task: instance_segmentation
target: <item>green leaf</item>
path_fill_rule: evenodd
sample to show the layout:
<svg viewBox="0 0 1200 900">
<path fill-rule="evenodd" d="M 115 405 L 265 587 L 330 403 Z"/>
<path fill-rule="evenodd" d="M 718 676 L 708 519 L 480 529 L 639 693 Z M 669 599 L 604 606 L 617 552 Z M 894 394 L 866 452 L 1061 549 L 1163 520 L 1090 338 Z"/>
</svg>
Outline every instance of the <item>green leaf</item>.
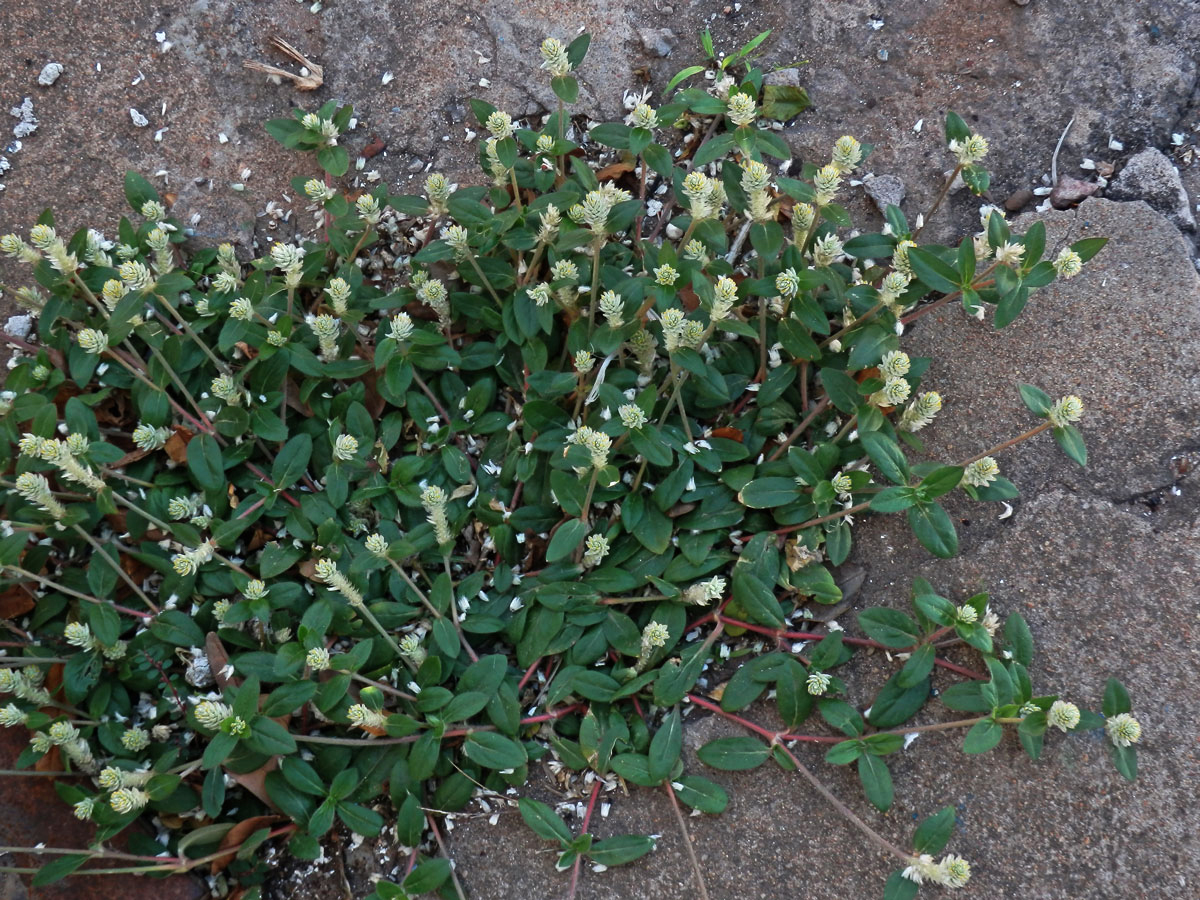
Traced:
<svg viewBox="0 0 1200 900">
<path fill-rule="evenodd" d="M 963 181 L 971 192 L 978 196 L 986 192 L 990 186 L 990 173 L 984 168 L 978 165 L 972 164 L 964 167 L 960 173 Z"/>
<path fill-rule="evenodd" d="M 1028 409 L 1036 415 L 1044 417 L 1048 414 L 1053 404 L 1051 398 L 1042 390 L 1032 385 L 1023 383 L 1019 385 L 1019 394 Z"/>
<path fill-rule="evenodd" d="M 860 713 L 849 704 L 841 700 L 827 698 L 820 700 L 818 707 L 821 715 L 830 726 L 853 738 L 861 735 L 864 729 L 864 722 Z"/>
<path fill-rule="evenodd" d="M 39 888 L 56 882 L 66 877 L 77 870 L 92 857 L 88 854 L 73 854 L 62 856 L 42 866 L 34 876 L 31 883 L 32 888 Z"/>
<path fill-rule="evenodd" d="M 490 699 L 489 695 L 481 691 L 465 691 L 455 695 L 449 703 L 439 711 L 438 716 L 441 720 L 448 723 L 465 721 L 483 710 L 487 705 Z M 455 634 L 455 651 L 458 647 L 457 632 Z"/>
<path fill-rule="evenodd" d="M 272 466 L 271 479 L 277 491 L 285 490 L 301 478 L 308 466 L 313 448 L 312 438 L 307 434 L 301 433 L 290 438 L 279 452 Z"/>
<path fill-rule="evenodd" d="M 913 832 L 912 845 L 916 854 L 927 854 L 934 855 L 940 853 L 949 841 L 952 835 L 956 817 L 955 809 L 951 806 L 946 806 L 937 813 L 925 819 Z"/>
<path fill-rule="evenodd" d="M 315 695 L 318 685 L 314 682 L 305 680 L 293 682 L 280 686 L 269 695 L 263 705 L 261 711 L 263 715 L 273 718 L 292 714 L 311 699 Z"/>
<path fill-rule="evenodd" d="M 519 811 L 526 824 L 540 837 L 549 841 L 559 841 L 564 847 L 572 841 L 572 835 L 566 824 L 551 807 L 544 803 L 528 797 L 523 797 L 518 800 Z"/>
<path fill-rule="evenodd" d="M 407 895 L 417 895 L 431 892 L 436 890 L 449 879 L 452 873 L 450 860 L 440 857 L 425 860 L 417 865 L 403 880 L 402 887 Z"/>
<path fill-rule="evenodd" d="M 803 88 L 791 85 L 768 84 L 763 87 L 763 104 L 762 113 L 764 117 L 781 121 L 788 121 L 806 110 L 812 105 L 806 91 Z"/>
<path fill-rule="evenodd" d="M 187 648 L 204 646 L 205 638 L 204 633 L 192 618 L 180 610 L 163 610 L 150 624 L 150 632 L 160 640 L 173 645 Z"/>
<path fill-rule="evenodd" d="M 578 97 L 579 89 L 578 81 L 573 76 L 565 75 L 552 77 L 551 82 L 552 89 L 557 97 L 565 104 L 571 104 L 575 103 Z"/>
<path fill-rule="evenodd" d="M 346 149 L 339 145 L 322 147 L 318 150 L 317 157 L 318 164 L 327 172 L 334 177 L 341 177 L 347 173 L 349 165 L 349 158 Z"/>
<path fill-rule="evenodd" d="M 824 758 L 826 762 L 832 765 L 845 765 L 855 761 L 865 752 L 865 745 L 860 739 L 850 739 L 834 744 L 826 754 Z"/>
<path fill-rule="evenodd" d="M 772 509 L 796 501 L 800 496 L 800 489 L 793 478 L 777 477 L 767 477 L 753 480 L 744 486 L 738 495 L 738 499 L 746 506 L 756 509 Z"/>
<path fill-rule="evenodd" d="M 595 842 L 585 854 L 594 862 L 608 867 L 621 865 L 631 862 L 652 851 L 656 843 L 650 836 L 626 834 Z"/>
<path fill-rule="evenodd" d="M 704 143 L 695 153 L 694 166 L 702 166 L 720 159 L 730 152 L 735 147 L 735 140 L 732 133 L 723 133 L 714 136 Z"/>
<path fill-rule="evenodd" d="M 199 485 L 205 490 L 220 491 L 225 487 L 224 467 L 220 447 L 211 435 L 202 434 L 193 437 L 187 446 L 187 461 L 189 470 Z"/>
<path fill-rule="evenodd" d="M 885 489 L 874 496 L 870 502 L 871 510 L 882 513 L 891 513 L 900 512 L 914 505 L 917 501 L 917 495 L 916 488 L 900 486 Z"/>
<path fill-rule="evenodd" d="M 336 808 L 338 816 L 347 827 L 353 832 L 368 837 L 373 837 L 379 834 L 385 823 L 383 816 L 375 811 L 356 803 L 344 802 L 338 804 Z"/>
<path fill-rule="evenodd" d="M 215 820 L 221 812 L 224 804 L 226 791 L 224 778 L 225 774 L 221 767 L 212 767 L 205 778 L 202 791 L 202 806 L 207 815 Z"/>
<path fill-rule="evenodd" d="M 829 368 L 822 368 L 820 372 L 821 379 L 830 400 L 839 411 L 852 415 L 856 410 L 861 398 L 858 392 L 858 383 L 844 372 Z"/>
<path fill-rule="evenodd" d="M 881 432 L 867 432 L 860 434 L 859 439 L 864 449 L 883 475 L 896 484 L 905 486 L 911 476 L 907 460 L 896 442 Z"/>
<path fill-rule="evenodd" d="M 603 123 L 589 130 L 588 137 L 600 143 L 618 149 L 628 149 L 630 136 L 632 131 L 631 127 L 618 123 Z"/>
<path fill-rule="evenodd" d="M 1068 424 L 1061 427 L 1053 427 L 1052 432 L 1055 440 L 1064 453 L 1071 459 L 1081 466 L 1087 466 L 1087 450 L 1081 433 L 1074 425 Z"/>
<path fill-rule="evenodd" d="M 921 633 L 919 626 L 906 614 L 897 610 L 881 607 L 866 609 L 857 616 L 859 625 L 868 636 L 887 647 L 894 649 L 906 649 L 918 643 Z"/>
<path fill-rule="evenodd" d="M 972 681 L 952 685 L 944 690 L 939 696 L 939 700 L 949 709 L 962 712 L 988 712 L 993 706 L 983 696 L 983 683 L 978 681 Z"/>
<path fill-rule="evenodd" d="M 901 687 L 910 688 L 925 680 L 934 667 L 935 650 L 932 644 L 925 644 L 912 653 L 899 674 L 898 682 Z"/>
<path fill-rule="evenodd" d="M 290 756 L 280 760 L 279 767 L 284 778 L 290 785 L 303 793 L 313 796 L 324 797 L 327 792 L 325 782 L 311 765 L 298 757 Z"/>
<path fill-rule="evenodd" d="M 876 728 L 891 728 L 899 726 L 916 714 L 928 699 L 930 683 L 927 676 L 919 680 L 913 685 L 906 687 L 900 683 L 901 672 L 897 672 L 885 684 L 873 702 L 868 719 Z"/>
<path fill-rule="evenodd" d="M 1097 254 L 1107 243 L 1109 239 L 1105 237 L 1099 237 L 1095 238 L 1089 238 L 1078 241 L 1072 244 L 1070 249 L 1079 255 L 1083 262 L 1087 262 Z"/>
<path fill-rule="evenodd" d="M 1138 767 L 1136 748 L 1132 746 L 1126 747 L 1120 747 L 1109 742 L 1108 747 L 1111 759 L 1120 774 L 1128 781 L 1132 782 L 1136 780 Z"/>
<path fill-rule="evenodd" d="M 720 785 L 700 776 L 685 775 L 671 785 L 679 800 L 691 807 L 710 814 L 719 814 L 725 810 L 728 804 L 728 795 Z"/>
<path fill-rule="evenodd" d="M 570 43 L 567 48 L 567 58 L 572 69 L 578 69 L 583 62 L 590 46 L 591 36 L 589 32 L 582 32 L 575 38 Z"/>
<path fill-rule="evenodd" d="M 160 196 L 155 188 L 142 176 L 136 172 L 128 170 L 124 178 L 124 190 L 126 198 L 132 208 L 140 215 L 142 206 L 148 201 L 161 201 Z"/>
<path fill-rule="evenodd" d="M 1025 666 L 1031 665 L 1034 647 L 1032 635 L 1026 622 L 1018 612 L 1013 612 L 1008 617 L 1005 623 L 1004 633 L 1013 659 Z"/>
<path fill-rule="evenodd" d="M 849 255 L 857 259 L 884 259 L 889 257 L 894 253 L 896 242 L 894 237 L 877 233 L 857 235 L 844 243 L 844 251 Z"/>
<path fill-rule="evenodd" d="M 964 740 L 963 751 L 968 754 L 980 754 L 985 753 L 994 748 L 1001 740 L 1003 733 L 1003 727 L 996 723 L 992 717 L 988 717 L 975 724 L 968 732 Z"/>
<path fill-rule="evenodd" d="M 649 775 L 655 783 L 667 777 L 679 759 L 682 747 L 682 733 L 680 711 L 676 709 L 666 716 L 651 741 L 648 754 L 649 760 Z"/>
<path fill-rule="evenodd" d="M 926 503 L 909 508 L 906 512 L 909 524 L 918 540 L 926 549 L 939 558 L 951 558 L 958 553 L 958 540 L 956 531 L 950 517 L 941 506 L 935 503 Z"/>
<path fill-rule="evenodd" d="M 260 716 L 252 721 L 250 734 L 243 738 L 243 742 L 252 750 L 269 756 L 289 754 L 296 752 L 296 742 L 283 726 L 273 719 Z"/>
<path fill-rule="evenodd" d="M 924 478 L 917 486 L 917 491 L 923 501 L 929 501 L 945 494 L 957 487 L 962 480 L 964 468 L 960 466 L 943 466 L 936 469 Z"/>
<path fill-rule="evenodd" d="M 945 138 L 947 145 L 952 141 L 962 141 L 969 137 L 971 133 L 969 128 L 961 117 L 952 111 L 948 111 L 945 120 Z"/>
<path fill-rule="evenodd" d="M 1131 701 L 1125 688 L 1119 681 L 1113 678 L 1109 678 L 1106 683 L 1102 705 L 1102 711 L 1105 717 L 1112 717 L 1124 713 L 1130 713 L 1132 709 Z"/>
<path fill-rule="evenodd" d="M 909 249 L 908 258 L 918 279 L 932 289 L 945 294 L 953 293 L 959 290 L 959 274 L 955 269 L 928 250 L 917 247 Z"/>
<path fill-rule="evenodd" d="M 733 601 L 744 610 L 755 623 L 781 628 L 785 623 L 779 604 L 772 589 L 751 574 L 743 572 L 740 567 L 734 570 L 733 581 Z"/>
<path fill-rule="evenodd" d="M 918 895 L 919 887 L 915 882 L 903 877 L 903 870 L 896 870 L 890 874 L 884 889 L 883 900 L 911 900 Z"/>
<path fill-rule="evenodd" d="M 696 755 L 702 762 L 713 768 L 726 771 L 742 771 L 756 768 L 766 761 L 769 755 L 769 747 L 760 741 L 749 737 L 730 737 L 713 740 L 699 748 Z"/>
<path fill-rule="evenodd" d="M 667 97 L 678 84 L 694 75 L 699 74 L 705 71 L 706 67 L 702 65 L 693 65 L 682 70 L 677 73 L 671 78 L 663 92 L 663 96 Z"/>
<path fill-rule="evenodd" d="M 483 766 L 496 770 L 515 769 L 525 764 L 528 758 L 525 748 L 517 741 L 495 732 L 471 732 L 463 743 L 463 752 L 469 758 Z"/>
<path fill-rule="evenodd" d="M 892 804 L 894 793 L 893 782 L 888 767 L 882 758 L 869 754 L 858 756 L 858 774 L 868 800 L 879 810 L 886 812 Z"/>
<path fill-rule="evenodd" d="M 552 563 L 563 559 L 573 553 L 589 532 L 589 525 L 581 519 L 572 519 L 559 526 L 552 537 L 546 552 L 546 561 Z"/>
</svg>

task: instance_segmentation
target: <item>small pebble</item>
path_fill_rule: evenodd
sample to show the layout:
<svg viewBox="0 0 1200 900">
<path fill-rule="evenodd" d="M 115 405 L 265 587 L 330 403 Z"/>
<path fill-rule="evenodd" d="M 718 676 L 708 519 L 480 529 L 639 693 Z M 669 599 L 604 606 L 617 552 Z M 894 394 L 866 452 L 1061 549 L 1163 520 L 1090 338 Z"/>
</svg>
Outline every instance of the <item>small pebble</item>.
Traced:
<svg viewBox="0 0 1200 900">
<path fill-rule="evenodd" d="M 41 71 L 37 80 L 39 85 L 46 86 L 50 86 L 55 83 L 64 70 L 64 66 L 56 62 L 50 62 L 45 65 Z"/>
<path fill-rule="evenodd" d="M 1008 197 L 1004 203 L 1005 209 L 1009 212 L 1016 212 L 1022 209 L 1034 199 L 1034 191 L 1027 189 L 1021 189 L 1016 191 Z"/>
</svg>

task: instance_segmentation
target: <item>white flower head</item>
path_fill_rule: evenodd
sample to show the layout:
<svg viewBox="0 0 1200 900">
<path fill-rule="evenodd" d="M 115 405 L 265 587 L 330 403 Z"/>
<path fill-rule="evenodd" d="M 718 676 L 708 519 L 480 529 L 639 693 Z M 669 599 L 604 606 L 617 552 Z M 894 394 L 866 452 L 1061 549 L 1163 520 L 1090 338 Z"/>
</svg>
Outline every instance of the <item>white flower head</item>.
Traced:
<svg viewBox="0 0 1200 900">
<path fill-rule="evenodd" d="M 1079 708 L 1075 704 L 1060 700 L 1055 700 L 1047 712 L 1047 726 L 1056 727 L 1065 732 L 1076 727 L 1082 718 Z"/>
<path fill-rule="evenodd" d="M 1056 401 L 1049 412 L 1048 417 L 1052 424 L 1057 427 L 1064 427 L 1068 424 L 1079 421 L 1083 415 L 1084 407 L 1081 399 L 1074 395 L 1070 395 Z"/>
<path fill-rule="evenodd" d="M 359 448 L 359 442 L 353 436 L 342 434 L 335 438 L 333 454 L 336 459 L 344 461 L 349 461 L 355 458 Z"/>
<path fill-rule="evenodd" d="M 989 148 L 987 140 L 976 134 L 972 134 L 961 141 L 955 139 L 950 141 L 948 146 L 950 150 L 956 157 L 960 165 L 970 165 L 983 159 L 986 155 Z"/>
<path fill-rule="evenodd" d="M 1083 263 L 1079 254 L 1068 248 L 1064 248 L 1053 262 L 1053 266 L 1058 276 L 1068 279 L 1078 274 L 1082 269 Z"/>
<path fill-rule="evenodd" d="M 757 115 L 756 101 L 748 94 L 739 92 L 729 96 L 726 113 L 736 125 L 741 126 L 747 125 L 754 121 Z"/>
<path fill-rule="evenodd" d="M 1128 713 L 1122 713 L 1105 720 L 1105 732 L 1114 745 L 1124 748 L 1140 741 L 1142 730 L 1140 724 L 1135 717 Z"/>
<path fill-rule="evenodd" d="M 414 326 L 411 318 L 408 314 L 401 312 L 392 317 L 390 324 L 390 329 L 387 337 L 393 340 L 400 341 L 408 340 L 412 335 L 414 330 Z"/>
<path fill-rule="evenodd" d="M 634 430 L 640 428 L 645 425 L 648 420 L 644 411 L 635 404 L 626 404 L 618 407 L 618 414 L 623 425 L 628 429 Z"/>
</svg>

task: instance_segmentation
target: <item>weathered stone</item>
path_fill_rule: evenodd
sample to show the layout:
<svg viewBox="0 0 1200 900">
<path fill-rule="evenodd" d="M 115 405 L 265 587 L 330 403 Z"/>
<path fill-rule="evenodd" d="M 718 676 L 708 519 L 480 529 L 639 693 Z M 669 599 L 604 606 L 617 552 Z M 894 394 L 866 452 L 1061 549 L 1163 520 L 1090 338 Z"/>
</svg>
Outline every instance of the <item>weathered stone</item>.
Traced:
<svg viewBox="0 0 1200 900">
<path fill-rule="evenodd" d="M 881 214 L 885 214 L 889 205 L 900 207 L 906 193 L 904 182 L 896 175 L 880 175 L 863 180 L 863 189 Z"/>
<path fill-rule="evenodd" d="M 639 36 L 643 46 L 648 52 L 656 56 L 665 58 L 670 55 L 678 43 L 678 37 L 670 28 L 644 28 L 639 31 Z"/>
<path fill-rule="evenodd" d="M 1148 148 L 1130 158 L 1115 180 L 1106 190 L 1106 197 L 1119 200 L 1143 200 L 1170 219 L 1177 227 L 1188 230 L 1195 230 L 1195 221 L 1187 194 L 1184 188 L 1178 171 L 1168 158 L 1155 148 Z"/>
<path fill-rule="evenodd" d="M 1049 196 L 1051 204 L 1056 210 L 1065 210 L 1077 205 L 1083 200 L 1097 192 L 1100 186 L 1094 182 L 1088 182 L 1062 175 Z"/>
<path fill-rule="evenodd" d="M 801 77 L 801 70 L 796 67 L 787 67 L 766 73 L 764 77 L 764 84 L 781 86 L 800 87 L 804 86 Z"/>
</svg>

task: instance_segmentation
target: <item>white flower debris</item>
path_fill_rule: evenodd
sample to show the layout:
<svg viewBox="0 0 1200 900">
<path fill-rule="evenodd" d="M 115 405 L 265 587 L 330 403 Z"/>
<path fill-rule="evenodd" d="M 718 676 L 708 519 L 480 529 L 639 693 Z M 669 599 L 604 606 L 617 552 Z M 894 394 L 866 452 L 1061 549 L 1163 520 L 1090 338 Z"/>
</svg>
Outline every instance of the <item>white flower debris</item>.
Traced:
<svg viewBox="0 0 1200 900">
<path fill-rule="evenodd" d="M 394 74 L 390 71 L 385 71 L 382 76 L 381 83 L 385 86 L 391 83 L 394 79 Z"/>
<path fill-rule="evenodd" d="M 135 108 L 131 107 L 129 110 L 130 117 L 134 126 L 140 128 L 148 127 L 149 120 L 140 112 Z"/>
<path fill-rule="evenodd" d="M 39 123 L 33 109 L 33 102 L 31 97 L 25 97 L 21 104 L 10 109 L 10 114 L 20 122 L 13 128 L 13 136 L 19 140 L 26 138 L 37 130 Z"/>
</svg>

